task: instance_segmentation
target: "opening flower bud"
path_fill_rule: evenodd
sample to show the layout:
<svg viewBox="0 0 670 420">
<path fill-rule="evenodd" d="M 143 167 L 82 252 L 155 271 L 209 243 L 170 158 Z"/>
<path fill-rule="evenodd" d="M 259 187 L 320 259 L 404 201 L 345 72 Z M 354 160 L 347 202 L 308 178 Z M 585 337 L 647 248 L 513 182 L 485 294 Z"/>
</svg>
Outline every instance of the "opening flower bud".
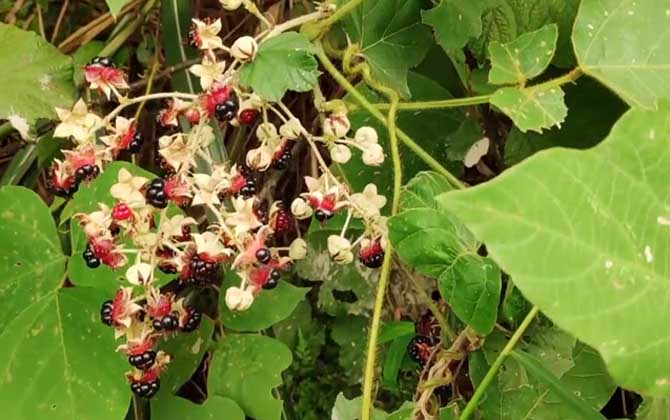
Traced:
<svg viewBox="0 0 670 420">
<path fill-rule="evenodd" d="M 332 136 L 336 138 L 341 138 L 345 136 L 351 128 L 350 123 L 348 118 L 346 114 L 342 113 L 334 113 L 327 117 L 324 121 L 323 126 L 323 130 L 324 134 L 328 136 Z"/>
<path fill-rule="evenodd" d="M 384 152 L 381 146 L 375 143 L 366 145 L 363 151 L 362 158 L 364 164 L 371 166 L 378 166 L 382 164 L 385 159 Z"/>
<path fill-rule="evenodd" d="M 339 163 L 343 164 L 348 162 L 351 158 L 352 154 L 349 148 L 345 145 L 337 144 L 330 148 L 330 154 L 333 161 Z"/>
<path fill-rule="evenodd" d="M 237 59 L 243 62 L 249 62 L 254 60 L 256 55 L 258 51 L 258 45 L 256 41 L 253 37 L 249 36 L 244 36 L 237 39 L 233 44 L 230 51 L 232 56 Z"/>
<path fill-rule="evenodd" d="M 313 210 L 309 204 L 305 200 L 301 198 L 296 198 L 291 205 L 291 211 L 294 216 L 298 219 L 304 219 L 308 218 L 312 216 Z"/>
</svg>

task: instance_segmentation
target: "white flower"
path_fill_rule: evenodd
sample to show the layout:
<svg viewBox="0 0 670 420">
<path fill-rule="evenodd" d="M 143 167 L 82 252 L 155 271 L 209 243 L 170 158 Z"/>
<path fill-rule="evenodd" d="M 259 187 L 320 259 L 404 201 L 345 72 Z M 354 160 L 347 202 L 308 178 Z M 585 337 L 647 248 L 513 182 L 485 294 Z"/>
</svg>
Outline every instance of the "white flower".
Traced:
<svg viewBox="0 0 670 420">
<path fill-rule="evenodd" d="M 356 193 L 351 195 L 350 200 L 356 206 L 363 212 L 362 216 L 373 219 L 380 215 L 380 209 L 386 205 L 387 201 L 386 197 L 378 194 L 377 186 L 371 183 L 366 185 L 362 193 Z"/>
<path fill-rule="evenodd" d="M 153 267 L 149 264 L 141 262 L 130 267 L 126 272 L 126 277 L 131 284 L 139 286 L 144 285 L 150 284 L 153 280 Z"/>
<path fill-rule="evenodd" d="M 192 225 L 196 224 L 196 220 L 190 217 L 186 217 L 183 215 L 176 215 L 170 218 L 164 218 L 161 222 L 159 229 L 159 233 L 163 236 L 168 238 L 175 237 L 179 237 L 183 235 L 183 229 L 185 226 Z"/>
<path fill-rule="evenodd" d="M 278 138 L 279 137 L 276 126 L 270 123 L 263 123 L 258 126 L 256 133 L 259 141 L 263 142 Z"/>
<path fill-rule="evenodd" d="M 252 149 L 247 152 L 246 161 L 247 165 L 255 170 L 264 171 L 268 169 L 272 162 L 274 154 L 273 150 L 267 146 L 263 145 L 257 148 Z"/>
<path fill-rule="evenodd" d="M 254 60 L 256 55 L 258 51 L 258 45 L 256 41 L 253 37 L 249 36 L 242 36 L 235 41 L 232 46 L 230 50 L 232 56 L 242 62 L 249 62 Z"/>
<path fill-rule="evenodd" d="M 353 261 L 353 254 L 351 250 L 351 243 L 347 239 L 342 237 L 338 235 L 330 235 L 327 240 L 327 245 L 329 253 L 335 262 L 339 264 L 345 264 L 349 263 Z"/>
<path fill-rule="evenodd" d="M 324 121 L 323 126 L 323 131 L 325 135 L 330 136 L 337 138 L 341 138 L 345 136 L 350 129 L 350 123 L 348 118 L 346 114 L 342 112 L 334 112 L 327 117 Z"/>
<path fill-rule="evenodd" d="M 371 127 L 367 126 L 363 126 L 358 129 L 355 134 L 354 141 L 359 145 L 363 147 L 372 144 L 378 144 L 378 135 L 375 129 Z"/>
<path fill-rule="evenodd" d="M 110 192 L 113 197 L 120 201 L 122 201 L 131 206 L 135 204 L 145 204 L 145 199 L 144 195 L 140 190 L 148 181 L 148 179 L 143 177 L 134 177 L 129 171 L 122 167 L 118 174 L 118 182 L 111 187 Z"/>
<path fill-rule="evenodd" d="M 55 108 L 57 114 L 61 122 L 56 128 L 54 132 L 54 137 L 66 138 L 72 136 L 77 143 L 85 143 L 90 141 L 96 132 L 102 125 L 102 119 L 97 115 L 88 112 L 87 106 L 83 99 L 79 99 L 71 111 L 66 109 L 59 108 Z"/>
<path fill-rule="evenodd" d="M 226 67 L 225 62 L 219 62 L 213 61 L 209 58 L 205 57 L 201 64 L 196 64 L 190 67 L 189 71 L 196 76 L 200 78 L 200 83 L 203 90 L 209 90 L 212 85 L 216 82 L 221 82 L 224 80 L 223 73 Z"/>
<path fill-rule="evenodd" d="M 204 50 L 223 49 L 224 47 L 222 40 L 218 35 L 222 27 L 222 23 L 220 19 L 216 19 L 214 22 L 209 24 L 197 19 L 192 19 L 197 33 L 197 38 L 196 42 L 200 50 Z"/>
<path fill-rule="evenodd" d="M 7 117 L 8 121 L 12 126 L 20 135 L 23 140 L 33 140 L 29 133 L 30 127 L 26 119 L 16 114 L 13 115 L 8 115 Z"/>
<path fill-rule="evenodd" d="M 241 0 L 220 0 L 220 2 L 223 8 L 230 11 L 238 9 L 242 4 L 244 2 Z"/>
<path fill-rule="evenodd" d="M 180 133 L 172 137 L 168 136 L 164 136 L 159 139 L 160 148 L 159 152 L 168 164 L 178 171 L 184 165 L 188 164 L 195 165 L 195 162 L 193 158 L 193 152 L 185 140 L 183 135 Z"/>
<path fill-rule="evenodd" d="M 299 260 L 305 258 L 307 251 L 307 244 L 302 238 L 297 238 L 290 244 L 289 251 L 289 257 L 293 260 Z"/>
<path fill-rule="evenodd" d="M 313 210 L 309 204 L 302 198 L 297 198 L 292 201 L 291 207 L 291 213 L 298 219 L 304 219 L 308 218 L 312 216 Z"/>
<path fill-rule="evenodd" d="M 248 289 L 243 289 L 236 287 L 231 287 L 226 290 L 225 299 L 226 304 L 228 308 L 232 311 L 242 311 L 246 310 L 250 307 L 254 300 L 253 293 Z"/>
<path fill-rule="evenodd" d="M 199 254 L 205 254 L 213 259 L 218 260 L 230 255 L 232 251 L 226 247 L 221 241 L 219 236 L 212 232 L 207 231 L 201 234 L 193 234 L 191 235 L 196 245 L 196 252 Z"/>
<path fill-rule="evenodd" d="M 383 149 L 380 145 L 375 143 L 376 144 L 367 144 L 363 150 L 362 157 L 364 164 L 371 166 L 379 166 L 383 163 L 385 158 Z"/>
<path fill-rule="evenodd" d="M 472 145 L 467 152 L 464 158 L 464 167 L 470 168 L 476 165 L 481 159 L 481 158 L 487 154 L 490 146 L 490 141 L 488 137 L 484 137 Z"/>
<path fill-rule="evenodd" d="M 286 122 L 287 123 L 282 124 L 279 131 L 280 131 L 281 136 L 287 139 L 291 140 L 295 140 L 301 135 L 302 131 L 302 126 L 300 121 L 296 118 L 292 118 Z"/>
<path fill-rule="evenodd" d="M 244 197 L 238 197 L 231 200 L 235 211 L 227 215 L 225 221 L 229 225 L 234 227 L 235 233 L 238 235 L 249 231 L 263 225 L 258 219 L 254 210 L 254 198 L 245 199 Z"/>
<path fill-rule="evenodd" d="M 343 164 L 348 162 L 351 158 L 352 154 L 350 149 L 346 146 L 341 144 L 337 144 L 330 148 L 330 153 L 331 157 L 334 162 Z"/>
</svg>

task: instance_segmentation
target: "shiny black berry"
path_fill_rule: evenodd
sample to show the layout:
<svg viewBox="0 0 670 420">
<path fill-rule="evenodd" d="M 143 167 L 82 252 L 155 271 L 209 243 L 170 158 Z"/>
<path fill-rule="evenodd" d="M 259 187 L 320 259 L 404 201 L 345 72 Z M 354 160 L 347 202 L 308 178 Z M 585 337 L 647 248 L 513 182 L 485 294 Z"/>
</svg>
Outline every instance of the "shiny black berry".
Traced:
<svg viewBox="0 0 670 420">
<path fill-rule="evenodd" d="M 85 260 L 86 264 L 89 268 L 96 268 L 100 266 L 101 262 L 101 260 L 96 256 L 88 244 L 82 255 L 84 260 Z"/>
<path fill-rule="evenodd" d="M 285 146 L 281 155 L 273 160 L 272 165 L 273 169 L 283 170 L 287 168 L 292 158 L 292 153 L 289 146 Z"/>
<path fill-rule="evenodd" d="M 190 264 L 191 274 L 191 280 L 197 283 L 204 284 L 210 283 L 216 280 L 220 267 L 218 263 L 201 259 L 198 255 L 192 257 Z"/>
<path fill-rule="evenodd" d="M 78 182 L 73 182 L 69 188 L 63 188 L 55 186 L 49 179 L 48 184 L 49 189 L 52 190 L 55 195 L 61 197 L 66 198 L 70 198 L 77 191 L 79 186 Z"/>
<path fill-rule="evenodd" d="M 324 222 L 329 219 L 333 217 L 333 213 L 330 212 L 325 210 L 319 209 L 317 209 L 314 213 L 316 219 L 320 222 Z"/>
<path fill-rule="evenodd" d="M 164 189 L 165 185 L 165 180 L 161 178 L 156 178 L 150 182 L 145 195 L 147 202 L 154 207 L 162 209 L 167 207 L 168 203 L 168 198 L 166 193 Z"/>
<path fill-rule="evenodd" d="M 267 248 L 262 248 L 258 249 L 255 255 L 258 261 L 263 264 L 267 264 L 271 259 L 271 253 L 269 249 Z"/>
<path fill-rule="evenodd" d="M 136 395 L 143 398 L 149 399 L 156 395 L 160 388 L 160 382 L 159 378 L 154 379 L 156 380 L 145 382 L 132 382 L 130 387 L 132 392 Z"/>
<path fill-rule="evenodd" d="M 172 314 L 164 316 L 161 320 L 161 326 L 163 330 L 168 331 L 172 331 L 176 330 L 179 326 L 179 322 L 178 317 L 176 313 L 172 313 Z"/>
<path fill-rule="evenodd" d="M 429 337 L 421 335 L 416 335 L 409 343 L 407 349 L 408 354 L 411 359 L 423 366 L 427 363 L 434 346 L 436 344 L 435 340 Z"/>
<path fill-rule="evenodd" d="M 75 172 L 75 178 L 78 182 L 85 181 L 89 181 L 95 178 L 100 172 L 100 168 L 96 165 L 85 165 L 78 168 Z"/>
<path fill-rule="evenodd" d="M 107 57 L 106 57 L 97 56 L 92 59 L 91 64 L 98 65 L 100 65 L 104 67 L 113 67 L 114 65 L 111 59 Z"/>
<path fill-rule="evenodd" d="M 252 196 L 256 193 L 256 185 L 254 180 L 252 179 L 248 179 L 245 184 L 240 190 L 240 194 L 244 197 L 248 198 Z"/>
<path fill-rule="evenodd" d="M 139 369 L 144 370 L 148 369 L 154 364 L 156 356 L 156 351 L 150 350 L 141 354 L 135 355 L 129 355 L 128 360 L 129 364 Z"/>
<path fill-rule="evenodd" d="M 103 303 L 101 307 L 100 314 L 101 321 L 106 325 L 111 326 L 113 321 L 112 318 L 113 306 L 113 302 L 112 300 L 108 300 Z"/>
<path fill-rule="evenodd" d="M 270 290 L 276 288 L 281 278 L 281 274 L 279 270 L 273 269 L 271 272 L 269 277 L 267 281 L 263 286 L 263 289 L 268 290 Z"/>
<path fill-rule="evenodd" d="M 127 150 L 131 153 L 137 153 L 139 152 L 144 141 L 142 134 L 140 132 L 136 132 L 132 140 L 129 144 Z"/>
<path fill-rule="evenodd" d="M 381 252 L 371 255 L 365 257 L 361 256 L 360 260 L 366 267 L 373 268 L 378 268 L 382 266 L 384 259 L 385 254 L 383 250 Z"/>
<path fill-rule="evenodd" d="M 229 121 L 235 117 L 237 113 L 239 105 L 235 96 L 231 96 L 230 98 L 220 103 L 215 106 L 215 115 L 217 119 L 221 122 Z"/>
<path fill-rule="evenodd" d="M 188 309 L 188 317 L 186 322 L 184 326 L 182 327 L 182 331 L 187 332 L 191 332 L 196 330 L 199 326 L 201 321 L 202 315 L 198 310 L 194 309 Z"/>
</svg>

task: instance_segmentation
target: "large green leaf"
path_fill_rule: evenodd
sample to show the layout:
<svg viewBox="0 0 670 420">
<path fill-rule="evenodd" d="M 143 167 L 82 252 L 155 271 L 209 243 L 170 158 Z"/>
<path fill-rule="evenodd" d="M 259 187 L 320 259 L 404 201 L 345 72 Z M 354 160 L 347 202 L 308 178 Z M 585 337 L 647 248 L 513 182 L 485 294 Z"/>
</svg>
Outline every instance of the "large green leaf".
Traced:
<svg viewBox="0 0 670 420">
<path fill-rule="evenodd" d="M 663 163 L 670 153 L 665 141 L 670 120 L 670 105 L 663 104 L 658 111 L 630 110 L 615 126 L 606 140 L 588 151 L 556 149 L 537 154 L 507 171 L 491 182 L 469 190 L 449 193 L 440 197 L 445 206 L 485 242 L 491 256 L 511 276 L 524 295 L 559 325 L 599 351 L 613 376 L 622 386 L 654 395 L 670 395 L 670 360 L 663 356 L 670 348 L 670 341 L 663 323 L 669 309 L 665 302 L 670 289 L 667 282 L 670 256 L 670 235 L 665 234 L 670 224 L 670 211 L 667 204 L 670 194 L 666 184 L 669 170 Z"/>
<path fill-rule="evenodd" d="M 332 326 L 331 337 L 340 347 L 338 364 L 344 369 L 342 375 L 346 377 L 351 384 L 356 384 L 362 381 L 367 348 L 366 347 L 368 336 L 368 328 L 369 320 L 361 316 L 348 316 L 337 318 Z"/>
<path fill-rule="evenodd" d="M 0 334 L 11 320 L 26 310 L 30 304 L 41 300 L 55 290 L 63 283 L 66 259 L 62 252 L 55 224 L 47 207 L 36 193 L 22 187 L 3 187 L 0 191 L 0 307 Z"/>
<path fill-rule="evenodd" d="M 540 75 L 547 68 L 553 57 L 559 30 L 555 24 L 549 24 L 535 31 L 523 34 L 511 42 L 503 44 L 494 42 L 489 45 L 491 64 L 491 69 L 489 73 L 489 83 L 496 84 L 512 84 L 525 85 L 526 81 Z"/>
<path fill-rule="evenodd" d="M 373 78 L 385 85 L 392 87 L 405 97 L 411 97 L 410 89 L 407 84 L 407 74 L 409 69 L 414 67 L 421 62 L 431 45 L 431 36 L 430 29 L 421 23 L 421 0 L 366 0 L 344 20 L 344 29 L 353 42 L 358 43 L 360 47 L 360 52 L 365 58 L 370 67 Z"/>
<path fill-rule="evenodd" d="M 114 351 L 116 346 L 112 331 L 99 321 L 100 303 L 106 299 L 98 290 L 89 288 L 67 288 L 54 291 L 26 305 L 24 310 L 10 321 L 0 336 L 0 356 L 4 362 L 0 378 L 0 402 L 3 408 L 3 415 L 9 419 L 38 419 L 47 418 L 57 420 L 86 419 L 117 420 L 124 417 L 131 394 L 123 373 L 129 368 L 123 357 Z"/>
<path fill-rule="evenodd" d="M 598 410 L 604 405 L 615 390 L 615 386 L 606 374 L 604 365 L 595 352 L 582 344 L 575 341 L 574 337 L 556 328 L 536 322 L 526 336 L 526 340 L 518 348 L 531 356 L 540 363 L 543 369 L 558 379 L 558 386 L 582 399 L 583 403 Z M 516 420 L 524 418 L 539 420 L 581 420 L 585 419 L 568 404 L 547 384 L 546 379 L 540 377 L 513 358 L 506 360 L 478 407 L 482 417 L 488 420 Z M 491 365 L 507 341 L 500 332 L 495 332 L 487 338 L 482 350 L 472 354 L 469 360 L 471 377 L 474 385 L 478 386 Z"/>
<path fill-rule="evenodd" d="M 477 252 L 479 245 L 468 230 L 435 201 L 436 196 L 452 189 L 447 180 L 442 176 L 433 172 L 421 172 L 405 188 L 401 196 L 402 211 L 389 220 L 390 239 L 401 258 L 424 275 L 437 277 L 440 291 L 458 317 L 482 334 L 490 333 L 495 323 L 501 286 L 500 271 L 494 262 L 487 258 L 479 256 Z"/>
<path fill-rule="evenodd" d="M 423 21 L 424 23 L 433 27 L 438 42 L 445 50 L 449 50 L 463 48 L 469 40 L 480 36 L 482 29 L 482 15 L 488 4 L 484 1 L 462 0 L 442 0 L 439 5 L 427 11 L 422 11 Z"/>
<path fill-rule="evenodd" d="M 564 91 L 559 87 L 544 88 L 538 87 L 519 88 L 511 87 L 506 87 L 495 92 L 490 102 L 511 118 L 515 125 L 523 132 L 531 130 L 541 133 L 543 129 L 551 128 L 553 126 L 560 126 L 567 114 L 567 108 L 564 102 Z"/>
<path fill-rule="evenodd" d="M 259 335 L 239 334 L 229 334 L 220 344 L 213 356 L 210 368 L 208 383 L 210 394 L 226 397 L 235 401 L 244 411 L 246 415 L 258 420 L 279 420 L 282 412 L 282 401 L 275 398 L 272 393 L 273 389 L 282 383 L 281 372 L 291 364 L 292 358 L 291 352 L 284 344 L 277 340 Z"/>
<path fill-rule="evenodd" d="M 275 289 L 263 291 L 254 301 L 253 305 L 247 311 L 231 311 L 225 303 L 225 293 L 220 293 L 220 310 L 223 324 L 228 328 L 238 331 L 260 331 L 268 328 L 290 316 L 292 312 L 310 289 L 297 287 L 284 280 Z M 222 290 L 240 283 L 239 277 L 232 271 L 227 271 L 223 285 Z"/>
<path fill-rule="evenodd" d="M 665 420 L 670 418 L 670 399 L 666 398 L 659 398 L 649 397 L 644 399 L 638 410 L 635 418 L 638 420 Z"/>
<path fill-rule="evenodd" d="M 654 106 L 658 98 L 670 98 L 670 80 L 667 76 L 670 65 L 670 32 L 664 30 L 670 21 L 670 7 L 666 2 L 654 0 L 583 0 L 574 26 L 573 41 L 578 61 L 584 72 L 594 77 L 612 89 L 631 105 L 648 108 Z"/>
<path fill-rule="evenodd" d="M 244 411 L 231 399 L 215 395 L 210 396 L 203 404 L 196 404 L 186 399 L 174 396 L 164 397 L 160 395 L 154 400 L 152 400 L 151 419 L 156 420 L 215 420 L 219 419 L 232 420 L 245 420 Z"/>
<path fill-rule="evenodd" d="M 166 64 L 171 66 L 198 57 L 198 51 L 189 45 L 187 34 L 191 25 L 191 20 L 194 16 L 191 2 L 176 0 L 163 0 L 161 3 L 162 38 L 166 61 Z M 174 90 L 191 93 L 196 93 L 200 91 L 200 84 L 195 76 L 186 69 L 175 73 L 171 77 L 171 83 Z"/>
<path fill-rule="evenodd" d="M 243 86 L 252 88 L 256 94 L 270 101 L 279 101 L 288 90 L 299 92 L 310 91 L 318 82 L 319 73 L 316 60 L 313 55 L 311 43 L 306 35 L 293 32 L 287 32 L 270 39 L 260 45 L 258 52 L 254 61 L 244 66 L 240 76 L 240 82 Z"/>
<path fill-rule="evenodd" d="M 73 71 L 71 58 L 63 54 L 55 47 L 33 32 L 25 31 L 11 25 L 0 23 L 0 49 L 3 53 L 0 63 L 0 119 L 4 119 L 11 115 L 19 115 L 32 123 L 39 118 L 56 118 L 54 107 L 68 108 L 72 106 L 75 94 L 75 87 L 72 80 Z"/>
</svg>

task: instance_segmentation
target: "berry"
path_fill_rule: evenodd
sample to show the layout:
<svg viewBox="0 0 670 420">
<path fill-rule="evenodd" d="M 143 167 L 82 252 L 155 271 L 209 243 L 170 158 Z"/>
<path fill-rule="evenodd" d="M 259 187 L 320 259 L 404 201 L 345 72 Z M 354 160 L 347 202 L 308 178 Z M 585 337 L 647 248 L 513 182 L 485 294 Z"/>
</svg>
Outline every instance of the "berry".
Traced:
<svg viewBox="0 0 670 420">
<path fill-rule="evenodd" d="M 215 109 L 215 118 L 221 122 L 229 121 L 236 116 L 238 108 L 238 104 L 237 100 L 235 96 L 232 96 L 227 99 L 221 102 L 216 104 Z"/>
<path fill-rule="evenodd" d="M 198 310 L 194 309 L 188 309 L 188 317 L 184 325 L 181 329 L 185 332 L 190 332 L 195 331 L 198 327 L 201 321 L 202 315 Z"/>
<path fill-rule="evenodd" d="M 155 319 L 152 324 L 155 330 L 162 331 L 162 330 L 167 331 L 172 331 L 176 330 L 179 326 L 179 322 L 178 317 L 176 312 L 171 313 L 173 314 L 166 315 L 159 319 Z"/>
<path fill-rule="evenodd" d="M 274 219 L 274 225 L 273 227 L 276 233 L 282 233 L 287 232 L 290 228 L 292 220 L 290 215 L 284 209 L 279 209 L 276 213 Z"/>
<path fill-rule="evenodd" d="M 168 263 L 162 263 L 158 265 L 159 270 L 164 273 L 167 274 L 176 274 L 178 270 L 176 266 L 172 264 Z"/>
<path fill-rule="evenodd" d="M 149 399 L 153 397 L 159 391 L 160 387 L 160 382 L 159 377 L 155 379 L 147 382 L 132 382 L 130 387 L 132 392 L 136 395 L 143 398 Z"/>
<path fill-rule="evenodd" d="M 257 110 L 250 108 L 242 110 L 241 110 L 238 115 L 238 120 L 240 124 L 246 125 L 250 125 L 254 123 L 257 118 L 259 114 Z"/>
<path fill-rule="evenodd" d="M 360 252 L 359 259 L 361 263 L 370 268 L 379 268 L 383 263 L 385 254 L 383 250 L 379 241 L 375 239 L 370 245 L 365 248 L 362 248 Z"/>
<path fill-rule="evenodd" d="M 263 289 L 268 290 L 274 289 L 278 284 L 281 278 L 281 274 L 278 270 L 274 269 L 270 272 L 270 274 L 266 282 L 263 286 Z"/>
<path fill-rule="evenodd" d="M 126 203 L 120 202 L 115 205 L 112 211 L 112 218 L 116 220 L 126 220 L 132 217 L 132 211 Z"/>
<path fill-rule="evenodd" d="M 192 257 L 190 264 L 191 280 L 197 283 L 211 283 L 216 279 L 219 269 L 219 265 L 218 263 L 201 258 L 198 254 Z"/>
<path fill-rule="evenodd" d="M 249 178 L 241 189 L 240 189 L 239 193 L 244 197 L 248 198 L 252 196 L 256 193 L 256 185 L 254 180 Z"/>
<path fill-rule="evenodd" d="M 113 321 L 112 322 L 113 302 L 112 300 L 108 300 L 103 303 L 103 304 L 100 311 L 100 315 L 102 323 L 106 325 L 111 326 Z"/>
<path fill-rule="evenodd" d="M 105 67 L 114 67 L 114 65 L 110 58 L 106 57 L 97 56 L 92 59 L 91 64 L 95 65 L 99 65 Z"/>
<path fill-rule="evenodd" d="M 71 197 L 77 191 L 79 186 L 77 182 L 72 182 L 69 186 L 65 186 L 61 187 L 56 185 L 49 179 L 48 182 L 48 186 L 54 193 L 56 195 L 60 197 L 67 198 Z"/>
<path fill-rule="evenodd" d="M 165 180 L 162 178 L 154 178 L 149 185 L 146 191 L 146 195 L 145 196 L 148 203 L 153 206 L 160 209 L 166 208 L 168 204 L 168 199 L 164 189 L 165 185 Z"/>
<path fill-rule="evenodd" d="M 154 364 L 156 356 L 156 351 L 150 350 L 143 353 L 135 355 L 129 355 L 128 360 L 129 364 L 139 369 L 144 370 L 150 368 Z"/>
<path fill-rule="evenodd" d="M 408 345 L 407 350 L 409 355 L 411 359 L 418 363 L 423 367 L 427 363 L 429 358 L 432 351 L 432 347 L 436 344 L 434 340 L 429 337 L 421 335 L 417 335 L 412 339 Z"/>
<path fill-rule="evenodd" d="M 271 253 L 269 249 L 267 248 L 262 248 L 258 249 L 255 255 L 258 261 L 263 264 L 267 264 L 271 259 Z"/>
<path fill-rule="evenodd" d="M 85 180 L 89 181 L 96 177 L 100 172 L 100 168 L 96 165 L 84 165 L 80 167 L 75 171 L 75 178 L 78 182 L 85 181 Z"/>
<path fill-rule="evenodd" d="M 139 152 L 144 141 L 142 134 L 138 131 L 136 131 L 131 142 L 129 144 L 127 148 L 127 150 L 131 153 L 137 153 Z"/>
<path fill-rule="evenodd" d="M 87 243 L 87 246 L 82 255 L 88 267 L 93 269 L 99 267 L 101 263 L 101 261 L 95 254 L 91 248 Z"/>
<path fill-rule="evenodd" d="M 289 146 L 285 145 L 282 149 L 275 154 L 273 158 L 272 165 L 273 169 L 282 170 L 286 169 L 289 165 L 290 161 L 292 158 L 292 153 Z"/>
<path fill-rule="evenodd" d="M 318 221 L 323 223 L 324 222 L 333 217 L 333 213 L 329 211 L 321 209 L 317 209 L 314 213 L 315 217 Z"/>
</svg>

